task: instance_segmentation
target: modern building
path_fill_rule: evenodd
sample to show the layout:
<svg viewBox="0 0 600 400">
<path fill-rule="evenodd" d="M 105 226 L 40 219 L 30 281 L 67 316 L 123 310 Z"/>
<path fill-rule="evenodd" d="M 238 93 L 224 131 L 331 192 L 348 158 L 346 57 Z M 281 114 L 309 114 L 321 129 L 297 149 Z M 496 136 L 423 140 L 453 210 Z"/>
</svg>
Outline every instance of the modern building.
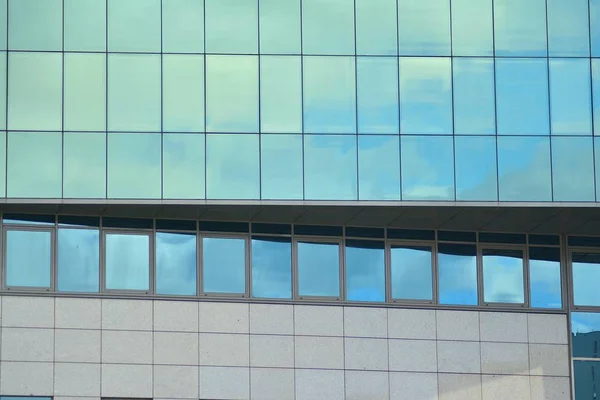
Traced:
<svg viewBox="0 0 600 400">
<path fill-rule="evenodd" d="M 597 400 L 600 385 L 600 69 L 600 0 L 0 0 L 0 400 L 23 397 L 63 400 L 138 399 L 259 400 Z"/>
</svg>

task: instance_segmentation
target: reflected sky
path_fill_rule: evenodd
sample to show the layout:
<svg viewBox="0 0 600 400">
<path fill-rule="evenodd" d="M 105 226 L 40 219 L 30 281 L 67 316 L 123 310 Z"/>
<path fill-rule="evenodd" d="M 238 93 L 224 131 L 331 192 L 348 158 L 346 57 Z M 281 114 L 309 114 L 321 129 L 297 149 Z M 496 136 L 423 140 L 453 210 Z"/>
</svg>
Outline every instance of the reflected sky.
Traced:
<svg viewBox="0 0 600 400">
<path fill-rule="evenodd" d="M 589 44 L 589 38 L 588 0 L 547 0 L 548 35 L 549 57 L 589 57 L 590 53 Z"/>
<path fill-rule="evenodd" d="M 529 268 L 530 306 L 542 308 L 562 308 L 560 257 L 560 248 L 529 247 Z"/>
<path fill-rule="evenodd" d="M 519 250 L 493 249 L 483 249 L 483 280 L 484 302 L 489 303 L 524 303 L 523 270 L 523 252 Z"/>
<path fill-rule="evenodd" d="M 482 136 L 455 136 L 455 157 L 456 179 L 456 199 L 462 201 L 496 201 L 498 197 L 497 182 L 496 141 L 496 137 Z"/>
<path fill-rule="evenodd" d="M 289 56 L 261 56 L 260 61 L 260 109 L 261 133 L 302 133 L 302 84 L 301 57 Z"/>
<path fill-rule="evenodd" d="M 106 133 L 87 133 L 64 133 L 63 140 L 63 198 L 106 198 Z"/>
<path fill-rule="evenodd" d="M 37 232 L 27 231 L 7 230 L 5 236 L 6 250 L 6 285 L 16 287 L 30 287 L 41 288 L 50 287 L 51 279 L 51 259 L 52 255 L 51 236 L 51 232 Z"/>
<path fill-rule="evenodd" d="M 353 301 L 384 302 L 386 297 L 384 250 L 384 242 L 370 241 L 346 240 L 346 251 L 346 300 Z"/>
<path fill-rule="evenodd" d="M 454 113 L 454 134 L 495 134 L 495 100 L 494 77 L 494 63 L 493 59 L 473 58 L 454 58 L 453 63 Z"/>
<path fill-rule="evenodd" d="M 297 243 L 298 271 L 298 295 L 303 296 L 336 297 L 340 296 L 340 263 L 339 244 L 335 243 L 324 243 L 300 241 Z"/>
<path fill-rule="evenodd" d="M 450 55 L 450 2 L 446 0 L 398 0 L 398 21 L 399 49 L 400 55 L 435 55 L 439 56 L 446 55 Z"/>
<path fill-rule="evenodd" d="M 58 277 L 57 286 L 59 291 L 74 292 L 99 292 L 99 231 L 87 229 L 58 229 Z"/>
<path fill-rule="evenodd" d="M 433 300 L 432 285 L 432 252 L 430 247 L 392 245 L 391 250 L 391 277 L 392 299 L 415 300 Z"/>
<path fill-rule="evenodd" d="M 358 133 L 372 133 L 395 134 L 399 133 L 398 82 L 398 64 L 396 58 L 370 57 L 361 57 L 357 59 L 358 129 Z"/>
<path fill-rule="evenodd" d="M 600 313 L 573 312 L 571 315 L 571 332 L 573 335 L 584 334 L 594 332 L 600 332 Z"/>
<path fill-rule="evenodd" d="M 56 50 L 60 51 L 62 48 L 62 0 L 46 0 L 42 1 L 34 0 L 19 0 L 10 2 L 9 13 L 10 24 L 9 25 L 9 49 L 18 50 Z"/>
<path fill-rule="evenodd" d="M 108 0 L 108 50 L 112 52 L 130 51 L 135 52 L 160 52 L 161 48 L 161 0 Z"/>
<path fill-rule="evenodd" d="M 593 102 L 594 134 L 598 136 L 600 133 L 600 59 L 592 59 L 592 80 Z M 600 13 L 600 4 L 599 6 L 599 15 Z M 600 49 L 599 52 L 600 55 Z"/>
<path fill-rule="evenodd" d="M 493 41 L 492 0 L 451 0 L 452 24 L 452 46 L 453 55 L 464 56 L 493 56 Z"/>
<path fill-rule="evenodd" d="M 594 150 L 592 137 L 552 137 L 552 144 L 553 191 L 554 201 L 595 201 L 594 165 Z"/>
<path fill-rule="evenodd" d="M 359 55 L 397 55 L 397 39 L 396 0 L 355 0 L 356 14 L 356 50 Z"/>
<path fill-rule="evenodd" d="M 150 235 L 106 233 L 105 238 L 105 285 L 107 290 L 139 290 L 146 291 L 150 289 L 149 276 L 149 270 L 150 256 L 149 252 L 150 240 Z"/>
<path fill-rule="evenodd" d="M 600 306 L 600 293 L 597 286 L 588 284 L 591 282 L 598 282 L 600 279 L 600 255 L 592 253 L 584 253 L 576 252 L 572 254 L 572 272 L 574 305 L 583 306 Z"/>
<path fill-rule="evenodd" d="M 358 154 L 359 200 L 400 200 L 400 165 L 399 136 L 358 136 Z"/>
<path fill-rule="evenodd" d="M 478 305 L 477 288 L 477 273 L 476 246 L 464 244 L 438 244 L 438 280 L 439 300 L 440 304 L 461 305 Z"/>
<path fill-rule="evenodd" d="M 592 57 L 596 57 L 600 56 L 600 0 L 589 0 L 590 23 L 591 35 L 591 53 Z"/>
<path fill-rule="evenodd" d="M 260 298 L 279 298 L 290 299 L 292 296 L 292 250 L 291 239 L 278 237 L 252 237 L 252 296 Z"/>
<path fill-rule="evenodd" d="M 260 45 L 261 53 L 272 54 L 285 54 L 290 53 L 297 54 L 301 54 L 301 29 L 300 25 L 301 17 L 301 0 L 260 0 L 260 19 L 259 23 L 260 29 Z"/>
<path fill-rule="evenodd" d="M 205 0 L 205 13 L 206 51 L 209 53 L 223 53 L 254 54 L 258 52 L 258 1 L 236 0 Z"/>
<path fill-rule="evenodd" d="M 162 63 L 163 78 L 163 91 L 162 95 L 163 103 L 163 131 L 170 132 L 204 132 L 204 57 L 195 55 L 164 55 Z"/>
<path fill-rule="evenodd" d="M 261 199 L 294 199 L 299 200 L 303 199 L 303 150 L 302 146 L 303 140 L 301 135 L 270 135 L 261 135 Z"/>
<path fill-rule="evenodd" d="M 323 54 L 346 55 L 355 53 L 354 34 L 354 3 L 346 0 L 302 0 L 302 22 L 303 52 L 306 54 Z"/>
<path fill-rule="evenodd" d="M 594 313 L 572 312 L 571 316 L 572 352 L 573 357 L 592 358 L 600 359 L 600 355 L 598 343 L 600 340 L 600 313 Z"/>
<path fill-rule="evenodd" d="M 546 0 L 494 0 L 494 16 L 495 44 L 496 56 L 531 56 L 542 57 L 547 55 L 546 42 Z"/>
<path fill-rule="evenodd" d="M 204 237 L 202 240 L 202 273 L 203 293 L 221 293 L 242 294 L 246 292 L 245 269 L 246 271 L 246 243 L 245 239 L 239 238 L 212 238 Z"/>
<path fill-rule="evenodd" d="M 162 144 L 162 155 L 163 165 L 162 172 L 163 198 L 184 199 L 200 199 L 205 197 L 205 134 L 164 134 Z"/>
<path fill-rule="evenodd" d="M 199 53 L 203 52 L 204 44 L 204 2 L 195 0 L 170 0 L 162 2 L 162 40 L 163 52 L 168 52 L 185 53 L 190 52 Z"/>
<path fill-rule="evenodd" d="M 550 78 L 551 122 L 552 134 L 563 135 L 591 135 L 592 131 L 590 73 L 590 63 L 588 59 L 552 59 L 549 64 L 550 70 Z"/>
<path fill-rule="evenodd" d="M 106 0 L 64 0 L 64 47 L 65 51 L 106 51 Z"/>
<path fill-rule="evenodd" d="M 196 295 L 197 284 L 196 251 L 197 242 L 195 233 L 188 234 L 176 233 L 157 232 L 155 236 L 156 256 L 156 293 L 168 295 Z"/>
</svg>

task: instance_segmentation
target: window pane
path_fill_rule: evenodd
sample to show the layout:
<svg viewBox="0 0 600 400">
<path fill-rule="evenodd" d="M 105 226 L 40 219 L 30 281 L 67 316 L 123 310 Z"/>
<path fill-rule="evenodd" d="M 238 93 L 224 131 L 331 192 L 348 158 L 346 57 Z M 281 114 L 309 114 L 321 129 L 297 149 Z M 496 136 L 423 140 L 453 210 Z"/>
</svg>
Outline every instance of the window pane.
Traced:
<svg viewBox="0 0 600 400">
<path fill-rule="evenodd" d="M 106 289 L 111 290 L 149 290 L 149 261 L 150 237 L 145 235 L 106 233 L 105 242 L 106 252 L 105 259 Z"/>
<path fill-rule="evenodd" d="M 572 350 L 573 357 L 594 358 L 600 358 L 599 350 L 597 344 L 597 338 L 600 333 L 600 313 L 593 313 L 571 312 L 571 318 Z"/>
<path fill-rule="evenodd" d="M 64 0 L 64 51 L 106 51 L 106 0 Z"/>
<path fill-rule="evenodd" d="M 6 130 L 6 101 L 7 93 L 6 89 L 7 77 L 7 53 L 3 51 L 0 51 L 0 93 L 3 93 L 0 96 L 0 130 Z"/>
<path fill-rule="evenodd" d="M 163 198 L 180 199 L 205 199 L 205 135 L 201 134 L 164 134 L 162 146 L 163 158 Z"/>
<path fill-rule="evenodd" d="M 304 76 L 304 124 L 305 133 L 356 133 L 356 115 L 355 62 L 353 57 L 305 57 L 303 66 Z"/>
<path fill-rule="evenodd" d="M 459 244 L 438 244 L 438 252 L 439 300 L 440 304 L 463 305 L 478 305 L 477 263 L 477 251 L 475 245 Z"/>
<path fill-rule="evenodd" d="M 554 201 L 594 201 L 595 197 L 593 141 L 592 137 L 552 137 L 552 161 L 553 191 Z"/>
<path fill-rule="evenodd" d="M 589 57 L 590 53 L 589 46 L 589 30 L 588 7 L 588 0 L 573 0 L 569 1 L 557 0 L 547 0 L 548 14 L 548 25 L 549 55 L 552 57 L 574 57 L 578 56 Z"/>
<path fill-rule="evenodd" d="M 454 168 L 453 145 L 452 137 L 418 136 L 402 136 L 401 141 L 401 160 L 402 200 L 454 200 Z"/>
<path fill-rule="evenodd" d="M 156 241 L 156 294 L 179 295 L 196 295 L 197 282 L 196 257 L 196 233 L 189 234 L 157 232 L 155 237 Z"/>
<path fill-rule="evenodd" d="M 426 55 L 437 56 L 450 55 L 450 2 L 446 0 L 398 0 L 398 19 L 399 49 L 400 55 Z"/>
<path fill-rule="evenodd" d="M 206 151 L 207 157 L 207 199 L 260 199 L 259 166 L 259 140 L 258 135 L 230 134 L 207 135 Z"/>
<path fill-rule="evenodd" d="M 355 53 L 354 32 L 354 2 L 345 0 L 303 0 L 302 5 L 302 16 L 303 54 L 348 55 Z"/>
<path fill-rule="evenodd" d="M 593 108 L 594 130 L 594 135 L 600 135 L 600 60 L 596 59 L 592 59 L 592 79 L 593 101 Z"/>
<path fill-rule="evenodd" d="M 408 246 L 392 245 L 391 252 L 391 261 L 392 299 L 415 300 L 433 300 L 432 285 L 432 251 L 430 247 L 416 246 Z"/>
<path fill-rule="evenodd" d="M 541 308 L 562 308 L 561 291 L 560 248 L 534 247 L 530 247 L 529 252 L 529 266 L 530 306 Z"/>
<path fill-rule="evenodd" d="M 494 201 L 498 200 L 497 180 L 496 137 L 456 136 L 455 141 L 456 192 L 456 199 L 460 201 Z"/>
<path fill-rule="evenodd" d="M 252 237 L 252 296 L 259 298 L 279 298 L 290 299 L 292 296 L 292 268 L 291 264 L 292 254 L 291 238 Z"/>
<path fill-rule="evenodd" d="M 297 243 L 298 249 L 298 292 L 300 296 L 340 297 L 340 264 L 339 243 L 323 243 L 302 241 Z"/>
<path fill-rule="evenodd" d="M 575 398 L 578 400 L 594 399 L 597 395 L 597 389 L 600 385 L 600 362 L 594 361 L 581 361 L 575 360 L 573 364 L 574 366 L 574 380 Z"/>
<path fill-rule="evenodd" d="M 6 50 L 7 46 L 7 6 L 8 0 L 0 0 L 0 50 Z"/>
<path fill-rule="evenodd" d="M 0 197 L 6 197 L 6 175 L 7 177 L 6 171 L 7 161 L 6 163 L 7 158 L 6 149 L 6 132 L 0 132 Z"/>
<path fill-rule="evenodd" d="M 261 65 L 260 74 L 261 132 L 282 133 L 302 133 L 302 85 L 301 58 L 288 56 L 261 56 L 260 61 Z"/>
<path fill-rule="evenodd" d="M 62 55 L 55 53 L 14 53 L 9 54 L 8 67 L 9 80 L 8 87 L 8 128 L 18 130 L 62 130 Z M 36 118 L 31 118 L 32 114 Z"/>
<path fill-rule="evenodd" d="M 356 137 L 343 135 L 329 136 L 304 136 L 305 199 L 310 200 L 357 200 L 357 176 Z"/>
<path fill-rule="evenodd" d="M 261 193 L 262 199 L 290 199 L 303 200 L 303 154 L 302 145 L 303 141 L 301 135 L 261 135 Z"/>
<path fill-rule="evenodd" d="M 396 58 L 369 57 L 359 57 L 357 61 L 358 109 L 358 133 L 382 133 L 397 134 L 399 130 L 398 105 L 398 64 Z"/>
<path fill-rule="evenodd" d="M 159 55 L 145 55 L 109 54 L 108 76 L 109 80 L 108 87 L 108 128 L 112 131 L 161 131 L 161 61 Z"/>
<path fill-rule="evenodd" d="M 109 51 L 114 52 L 120 51 L 141 52 L 161 52 L 161 0 L 108 0 L 108 41 Z"/>
<path fill-rule="evenodd" d="M 258 132 L 258 114 L 259 106 L 258 102 L 259 96 L 258 87 L 258 56 L 206 56 L 206 113 L 207 132 Z"/>
<path fill-rule="evenodd" d="M 64 94 L 64 130 L 102 131 L 106 130 L 106 59 L 104 54 L 81 54 L 65 53 L 64 58 L 64 77 L 65 81 Z"/>
<path fill-rule="evenodd" d="M 425 58 L 415 57 L 413 58 L 400 58 L 399 62 L 401 121 L 401 132 L 411 134 L 427 133 L 436 134 L 452 134 L 452 87 L 451 64 L 450 58 Z"/>
<path fill-rule="evenodd" d="M 161 198 L 161 135 L 157 134 L 117 133 L 108 133 L 108 198 L 133 198 L 156 199 Z"/>
<path fill-rule="evenodd" d="M 47 288 L 51 285 L 52 243 L 51 232 L 22 231 L 12 230 L 6 230 L 6 285 L 10 287 L 26 287 Z"/>
<path fill-rule="evenodd" d="M 372 241 L 365 241 L 347 240 L 346 245 L 346 300 L 354 301 L 384 302 L 386 297 L 384 250 L 384 242 Z"/>
<path fill-rule="evenodd" d="M 356 41 L 357 54 L 366 55 L 396 55 L 398 50 L 397 47 L 397 21 L 396 17 L 397 9 L 396 0 L 355 0 L 356 14 Z"/>
<path fill-rule="evenodd" d="M 260 45 L 261 53 L 266 54 L 284 54 L 288 53 L 297 54 L 301 54 L 301 0 L 260 0 Z"/>
<path fill-rule="evenodd" d="M 498 134 L 503 135 L 534 134 L 534 135 L 549 134 L 548 87 L 548 76 L 547 59 L 496 59 L 496 75 Z"/>
<path fill-rule="evenodd" d="M 524 303 L 523 270 L 523 252 L 519 250 L 495 249 L 483 249 L 483 273 L 484 301 L 487 303 Z"/>
<path fill-rule="evenodd" d="M 258 53 L 258 0 L 205 0 L 206 46 L 206 52 L 211 53 L 223 53 L 254 54 Z"/>
<path fill-rule="evenodd" d="M 99 292 L 99 231 L 88 229 L 58 229 L 58 290 L 69 292 Z"/>
<path fill-rule="evenodd" d="M 14 0 L 10 1 L 9 14 L 9 49 L 14 50 L 37 50 L 58 51 L 62 50 L 62 0 Z"/>
<path fill-rule="evenodd" d="M 546 0 L 531 0 L 527 1 L 519 0 L 494 0 L 495 44 L 496 56 L 547 56 L 546 44 L 547 40 L 546 33 Z"/>
<path fill-rule="evenodd" d="M 550 64 L 550 78 L 551 122 L 552 134 L 567 135 L 591 135 L 592 131 L 591 111 L 590 64 L 588 59 L 551 59 Z"/>
<path fill-rule="evenodd" d="M 359 196 L 359 200 L 400 200 L 400 157 L 399 136 L 358 136 Z"/>
<path fill-rule="evenodd" d="M 573 291 L 574 293 L 574 304 L 580 306 L 600 306 L 600 290 L 599 292 L 596 283 L 600 278 L 600 254 L 590 253 L 581 253 L 577 252 L 572 254 Z"/>
<path fill-rule="evenodd" d="M 204 132 L 204 57 L 192 55 L 163 55 L 163 130 L 171 132 Z"/>
<path fill-rule="evenodd" d="M 64 159 L 63 174 L 64 178 L 63 187 L 63 198 L 106 198 L 106 133 L 64 133 L 63 143 Z"/>
<path fill-rule="evenodd" d="M 229 293 L 242 294 L 246 292 L 246 244 L 245 239 L 239 238 L 210 238 L 204 237 L 202 240 L 202 251 L 203 291 L 206 293 Z"/>
<path fill-rule="evenodd" d="M 493 21 L 492 0 L 452 0 L 451 4 L 452 20 L 452 51 L 453 55 L 462 56 L 493 56 Z"/>
<path fill-rule="evenodd" d="M 453 67 L 454 107 L 454 124 L 456 134 L 495 134 L 494 62 L 492 59 L 474 58 L 453 58 Z"/>
<path fill-rule="evenodd" d="M 21 198 L 61 198 L 62 140 L 60 133 L 17 132 L 8 132 L 8 147 L 7 196 Z"/>
<path fill-rule="evenodd" d="M 600 0 L 589 0 L 590 23 L 591 35 L 591 49 L 592 57 L 596 57 L 600 56 Z"/>
<path fill-rule="evenodd" d="M 163 52 L 168 53 L 202 53 L 204 49 L 204 0 L 169 0 L 162 2 L 162 40 Z"/>
</svg>

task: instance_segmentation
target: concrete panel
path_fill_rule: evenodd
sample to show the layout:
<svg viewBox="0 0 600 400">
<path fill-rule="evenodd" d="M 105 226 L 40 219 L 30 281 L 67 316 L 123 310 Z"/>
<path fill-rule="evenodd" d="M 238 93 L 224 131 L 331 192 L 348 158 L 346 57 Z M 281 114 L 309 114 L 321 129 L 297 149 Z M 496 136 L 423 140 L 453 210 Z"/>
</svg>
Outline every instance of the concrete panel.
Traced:
<svg viewBox="0 0 600 400">
<path fill-rule="evenodd" d="M 388 309 L 388 322 L 389 326 L 388 337 L 402 339 L 436 339 L 436 314 L 435 310 L 422 310 L 400 309 Z"/>
<path fill-rule="evenodd" d="M 379 371 L 388 370 L 388 341 L 384 339 L 349 338 L 345 338 L 345 368 L 351 370 L 366 370 Z"/>
<path fill-rule="evenodd" d="M 294 336 L 255 335 L 250 335 L 250 365 L 253 367 L 269 367 L 290 368 L 294 368 Z"/>
<path fill-rule="evenodd" d="M 381 308 L 371 308 L 349 307 L 344 307 L 344 335 L 347 337 L 385 338 L 387 338 L 387 326 L 388 324 L 387 309 Z"/>
<path fill-rule="evenodd" d="M 55 328 L 84 329 L 101 329 L 101 299 L 67 298 L 56 298 L 55 309 L 56 315 Z"/>
<path fill-rule="evenodd" d="M 294 306 L 295 312 L 295 335 L 302 335 L 327 336 L 343 336 L 344 332 L 343 321 L 343 308 L 330 306 L 308 306 L 298 305 Z"/>
<path fill-rule="evenodd" d="M 136 330 L 151 331 L 153 327 L 153 319 L 152 315 L 153 309 L 153 302 L 148 300 L 124 300 L 102 299 L 102 329 L 121 330 Z"/>
<path fill-rule="evenodd" d="M 290 305 L 251 304 L 250 305 L 250 333 L 257 334 L 277 334 L 292 335 L 294 332 L 294 306 Z"/>
<path fill-rule="evenodd" d="M 251 379 L 250 386 L 252 399 L 269 400 L 294 400 L 295 382 L 294 369 L 251 368 Z"/>
<path fill-rule="evenodd" d="M 221 303 L 199 302 L 199 331 L 205 333 L 249 333 L 249 305 L 244 303 Z"/>
<path fill-rule="evenodd" d="M 198 303 L 195 301 L 154 301 L 154 331 L 198 332 Z"/>
</svg>

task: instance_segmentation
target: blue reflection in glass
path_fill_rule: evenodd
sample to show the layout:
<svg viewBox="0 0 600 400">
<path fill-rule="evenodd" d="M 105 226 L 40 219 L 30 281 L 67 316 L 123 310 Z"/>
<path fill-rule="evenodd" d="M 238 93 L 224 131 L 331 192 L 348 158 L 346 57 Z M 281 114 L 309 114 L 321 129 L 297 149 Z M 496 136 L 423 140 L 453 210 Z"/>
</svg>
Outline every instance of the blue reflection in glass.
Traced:
<svg viewBox="0 0 600 400">
<path fill-rule="evenodd" d="M 600 339 L 600 313 L 591 313 L 573 312 L 571 315 L 571 326 L 573 357 L 600 358 L 600 346 L 598 346 Z"/>
<path fill-rule="evenodd" d="M 245 276 L 246 266 L 246 240 L 242 238 L 218 238 L 204 237 L 202 240 L 202 249 L 203 293 L 219 293 L 242 294 L 246 293 L 246 280 Z"/>
<path fill-rule="evenodd" d="M 591 37 L 591 53 L 592 57 L 596 57 L 600 56 L 600 0 L 589 0 L 590 23 Z"/>
<path fill-rule="evenodd" d="M 354 35 L 354 2 L 345 0 L 303 0 L 302 3 L 302 49 L 305 54 L 338 55 L 346 55 L 355 53 Z"/>
<path fill-rule="evenodd" d="M 59 291 L 74 292 L 99 292 L 99 231 L 88 229 L 58 229 L 58 278 L 57 285 Z"/>
<path fill-rule="evenodd" d="M 333 243 L 316 242 L 304 241 L 300 241 L 297 243 L 298 259 L 298 295 L 303 296 L 336 297 L 340 297 L 340 264 L 339 243 Z"/>
<path fill-rule="evenodd" d="M 459 56 L 493 56 L 493 41 L 492 0 L 451 0 L 452 29 L 452 54 Z"/>
<path fill-rule="evenodd" d="M 592 130 L 590 80 L 590 64 L 588 59 L 550 59 L 550 78 L 551 122 L 552 134 L 567 135 L 591 135 Z"/>
<path fill-rule="evenodd" d="M 196 295 L 197 282 L 196 263 L 196 235 L 193 233 L 175 233 L 157 232 L 155 236 L 156 244 L 156 293 L 168 295 Z"/>
<path fill-rule="evenodd" d="M 399 51 L 401 55 L 412 55 L 437 56 L 450 55 L 451 50 L 450 45 L 450 2 L 446 0 L 398 0 L 398 21 Z"/>
<path fill-rule="evenodd" d="M 498 197 L 497 182 L 496 138 L 487 136 L 455 136 L 455 157 L 456 179 L 456 199 L 463 201 L 496 201 Z"/>
<path fill-rule="evenodd" d="M 578 306 L 600 306 L 600 292 L 596 283 L 600 281 L 600 254 L 592 253 L 574 252 L 572 255 L 573 293 L 574 299 L 574 304 Z"/>
<path fill-rule="evenodd" d="M 519 250 L 499 249 L 483 249 L 483 278 L 484 300 L 487 303 L 524 303 L 523 251 Z"/>
<path fill-rule="evenodd" d="M 575 57 L 579 56 L 586 57 L 590 56 L 589 40 L 588 0 L 547 0 L 548 14 L 548 35 L 549 57 Z"/>
<path fill-rule="evenodd" d="M 149 290 L 149 285 L 150 235 L 106 233 L 105 239 L 105 267 L 106 281 L 105 285 L 107 290 L 141 290 L 145 291 Z"/>
<path fill-rule="evenodd" d="M 372 241 L 346 240 L 346 300 L 353 301 L 385 302 L 385 261 L 384 242 Z"/>
<path fill-rule="evenodd" d="M 392 245 L 391 250 L 391 257 L 392 299 L 399 299 L 422 300 L 433 300 L 432 279 L 432 251 L 431 247 L 421 246 L 408 246 Z"/>
<path fill-rule="evenodd" d="M 396 0 L 355 0 L 356 14 L 356 48 L 357 54 L 366 55 L 397 55 L 397 37 Z"/>
<path fill-rule="evenodd" d="M 562 308 L 560 258 L 560 248 L 538 247 L 529 247 L 529 275 L 530 297 L 530 306 L 540 308 Z"/>
<path fill-rule="evenodd" d="M 495 105 L 494 72 L 494 63 L 493 59 L 471 58 L 454 58 L 453 63 L 454 112 L 454 128 L 455 134 L 495 134 Z"/>
<path fill-rule="evenodd" d="M 439 300 L 440 304 L 463 305 L 478 305 L 478 300 L 477 291 L 478 287 L 477 280 L 477 251 L 475 245 L 461 244 L 438 244 L 438 256 Z"/>
<path fill-rule="evenodd" d="M 575 399 L 580 400 L 594 399 L 597 398 L 598 388 L 600 385 L 600 362 L 596 361 L 585 361 L 575 360 L 573 363 L 574 370 L 573 370 L 575 393 Z"/>
<path fill-rule="evenodd" d="M 494 0 L 494 18 L 495 44 L 496 56 L 527 56 L 542 57 L 547 55 L 546 14 L 546 0 Z"/>
<path fill-rule="evenodd" d="M 400 161 L 399 136 L 358 136 L 359 200 L 400 200 Z"/>
<path fill-rule="evenodd" d="M 600 59 L 592 59 L 592 65 L 591 63 L 592 71 L 592 81 L 593 103 L 594 135 L 600 135 Z"/>
<path fill-rule="evenodd" d="M 396 58 L 370 57 L 358 57 L 357 62 L 358 123 L 358 133 L 382 133 L 397 134 L 399 130 L 398 87 L 397 83 L 398 77 L 398 64 Z"/>
<path fill-rule="evenodd" d="M 287 238 L 252 236 L 252 297 L 263 298 L 275 298 L 290 299 L 292 296 L 292 268 L 291 264 L 292 254 L 291 238 Z"/>
<path fill-rule="evenodd" d="M 553 188 L 554 201 L 594 201 L 595 197 L 593 141 L 593 137 L 552 137 L 552 166 Z"/>
<path fill-rule="evenodd" d="M 6 266 L 6 286 L 11 287 L 22 287 L 45 288 L 50 287 L 51 280 L 52 246 L 52 234 L 48 231 L 33 231 L 15 230 L 11 229 L 5 231 L 6 239 Z"/>
<path fill-rule="evenodd" d="M 303 199 L 303 162 L 302 135 L 261 135 L 261 170 L 261 195 L 262 199 L 294 199 L 299 200 Z"/>
</svg>

